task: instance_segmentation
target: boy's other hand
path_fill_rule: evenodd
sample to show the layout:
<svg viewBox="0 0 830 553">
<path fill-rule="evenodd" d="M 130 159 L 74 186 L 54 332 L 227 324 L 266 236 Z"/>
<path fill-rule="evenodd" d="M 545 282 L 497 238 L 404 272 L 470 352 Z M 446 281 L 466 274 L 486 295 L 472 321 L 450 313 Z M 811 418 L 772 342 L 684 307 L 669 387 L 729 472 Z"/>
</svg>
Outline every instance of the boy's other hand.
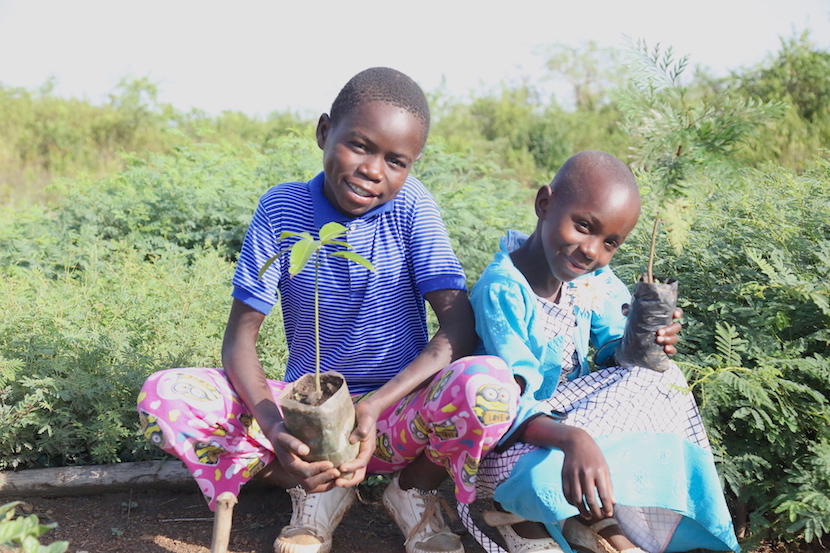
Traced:
<svg viewBox="0 0 830 553">
<path fill-rule="evenodd" d="M 350 443 L 360 442 L 360 446 L 357 458 L 340 466 L 341 475 L 336 482 L 336 486 L 345 487 L 357 485 L 365 478 L 367 467 L 375 450 L 376 444 L 376 422 L 379 415 L 370 401 L 364 400 L 355 404 L 356 427 L 350 435 Z"/>
<path fill-rule="evenodd" d="M 662 328 L 657 331 L 656 343 L 663 345 L 664 352 L 668 355 L 673 355 L 677 353 L 677 350 L 675 346 L 679 341 L 679 334 L 682 328 L 681 323 L 676 320 L 670 325 Z M 680 319 L 683 315 L 683 310 L 679 307 L 674 310 L 673 317 L 675 319 Z"/>
</svg>

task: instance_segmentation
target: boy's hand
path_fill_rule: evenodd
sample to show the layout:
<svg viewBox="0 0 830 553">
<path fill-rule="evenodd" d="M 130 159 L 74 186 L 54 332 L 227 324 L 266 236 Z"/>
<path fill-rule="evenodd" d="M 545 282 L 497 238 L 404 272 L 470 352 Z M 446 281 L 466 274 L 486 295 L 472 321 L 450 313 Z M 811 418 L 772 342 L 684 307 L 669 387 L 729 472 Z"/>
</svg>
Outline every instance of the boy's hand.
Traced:
<svg viewBox="0 0 830 553">
<path fill-rule="evenodd" d="M 350 436 L 350 443 L 360 442 L 360 447 L 357 458 L 351 462 L 345 463 L 339 468 L 341 474 L 336 482 L 336 486 L 345 487 L 357 485 L 365 478 L 367 467 L 375 450 L 376 444 L 376 422 L 379 415 L 370 400 L 359 401 L 355 406 L 356 426 Z"/>
<path fill-rule="evenodd" d="M 336 485 L 336 479 L 340 477 L 340 471 L 329 461 L 306 462 L 300 456 L 309 454 L 309 447 L 286 430 L 284 424 L 281 420 L 273 426 L 269 435 L 275 453 L 288 478 L 304 488 L 309 493 L 328 491 Z"/>
<path fill-rule="evenodd" d="M 656 343 L 663 345 L 664 352 L 668 355 L 673 355 L 677 353 L 677 350 L 675 346 L 679 341 L 679 337 L 678 335 L 682 328 L 680 321 L 675 321 L 670 325 L 662 328 L 657 331 Z M 676 308 L 673 314 L 673 319 L 680 319 L 683 315 L 683 310 L 680 308 Z"/>
</svg>

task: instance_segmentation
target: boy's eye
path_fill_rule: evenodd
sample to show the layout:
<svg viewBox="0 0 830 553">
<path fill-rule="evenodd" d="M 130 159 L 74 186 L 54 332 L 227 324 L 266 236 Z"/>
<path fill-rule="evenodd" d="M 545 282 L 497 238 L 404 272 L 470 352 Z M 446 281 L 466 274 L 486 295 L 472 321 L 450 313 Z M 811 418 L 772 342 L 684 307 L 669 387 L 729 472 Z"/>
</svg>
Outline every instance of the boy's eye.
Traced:
<svg viewBox="0 0 830 553">
<path fill-rule="evenodd" d="M 404 162 L 397 158 L 389 158 L 389 163 L 396 166 L 400 168 L 406 168 L 406 164 Z"/>
<path fill-rule="evenodd" d="M 358 142 L 352 142 L 351 145 L 354 148 L 359 150 L 364 151 L 366 150 L 366 146 L 362 143 Z"/>
<path fill-rule="evenodd" d="M 605 241 L 606 245 L 609 249 L 617 249 L 619 246 L 619 242 L 615 240 L 607 240 L 606 243 Z"/>
</svg>

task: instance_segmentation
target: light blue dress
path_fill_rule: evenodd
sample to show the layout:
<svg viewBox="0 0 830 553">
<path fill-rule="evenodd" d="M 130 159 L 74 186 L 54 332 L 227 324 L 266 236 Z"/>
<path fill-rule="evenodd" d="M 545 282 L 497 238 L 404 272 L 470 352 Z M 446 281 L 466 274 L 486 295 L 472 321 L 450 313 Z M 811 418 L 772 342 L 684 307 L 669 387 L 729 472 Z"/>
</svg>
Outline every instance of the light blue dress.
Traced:
<svg viewBox="0 0 830 553">
<path fill-rule="evenodd" d="M 576 352 L 573 370 L 561 378 L 571 356 L 564 354 L 565 337 L 545 331 L 546 314 L 525 278 L 514 266 L 508 253 L 520 244 L 525 236 L 511 232 L 502 241 L 502 248 L 473 289 L 471 299 L 484 352 L 502 357 L 527 383 L 516 424 L 502 442 L 502 451 L 487 456 L 479 469 L 477 486 L 481 497 L 493 496 L 504 508 L 527 519 L 544 522 L 566 552 L 571 550 L 560 534 L 560 522 L 577 514 L 576 508 L 566 502 L 561 487 L 562 451 L 536 448 L 515 440 L 512 432 L 529 419 L 555 411 L 567 415 L 563 423 L 583 428 L 597 441 L 609 466 L 616 500 L 615 515 L 626 534 L 638 546 L 652 553 L 688 551 L 697 548 L 719 551 L 740 551 L 714 462 L 696 404 L 681 371 L 675 366 L 663 373 L 640 367 L 608 367 L 589 373 L 587 359 L 590 344 L 595 348 L 597 365 L 609 363 L 626 324 L 620 307 L 631 299 L 629 291 L 608 267 L 569 283 L 563 293 L 573 311 L 572 341 Z"/>
</svg>

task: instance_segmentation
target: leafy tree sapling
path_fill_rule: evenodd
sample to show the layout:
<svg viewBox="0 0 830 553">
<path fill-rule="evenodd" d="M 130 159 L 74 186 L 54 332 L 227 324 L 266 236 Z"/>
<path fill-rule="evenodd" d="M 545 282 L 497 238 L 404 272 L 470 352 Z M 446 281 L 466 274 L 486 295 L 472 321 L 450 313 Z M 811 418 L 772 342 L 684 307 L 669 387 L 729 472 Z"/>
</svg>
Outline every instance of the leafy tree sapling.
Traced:
<svg viewBox="0 0 830 553">
<path fill-rule="evenodd" d="M 315 356 L 314 390 L 306 391 L 307 375 L 288 385 L 280 396 L 279 400 L 287 430 L 308 445 L 311 452 L 305 459 L 311 461 L 330 460 L 337 466 L 356 457 L 359 447 L 358 443 L 350 444 L 348 438 L 355 424 L 355 412 L 345 379 L 335 371 L 329 371 L 321 377 L 321 365 L 319 319 L 319 270 L 322 256 L 331 257 L 340 257 L 374 271 L 374 266 L 366 259 L 350 249 L 350 245 L 341 239 L 347 228 L 336 222 L 329 222 L 321 227 L 317 241 L 309 232 L 283 232 L 278 239 L 298 238 L 292 244 L 268 259 L 259 272 L 259 279 L 284 252 L 289 252 L 289 275 L 294 276 L 300 273 L 312 258 L 314 267 L 314 322 Z M 329 252 L 332 246 L 344 248 Z M 324 377 L 327 383 L 325 391 L 323 385 Z"/>
<path fill-rule="evenodd" d="M 737 147 L 761 124 L 783 113 L 783 105 L 779 102 L 763 102 L 734 95 L 729 92 L 697 94 L 681 83 L 681 77 L 688 64 L 688 56 L 676 59 L 671 47 L 662 52 L 659 45 L 651 49 L 641 40 L 633 45 L 632 84 L 621 93 L 620 104 L 624 114 L 624 127 L 634 140 L 632 168 L 648 183 L 644 212 L 652 215 L 652 226 L 647 269 L 635 288 L 623 342 L 617 352 L 617 361 L 626 364 L 635 364 L 663 371 L 671 366 L 668 358 L 654 339 L 654 332 L 671 323 L 677 300 L 677 281 L 670 279 L 658 282 L 654 275 L 657 242 L 662 226 L 677 253 L 681 250 L 692 223 L 690 209 L 692 196 L 703 192 L 693 179 L 696 172 L 722 164 Z"/>
<path fill-rule="evenodd" d="M 260 279 L 270 266 L 286 251 L 290 251 L 289 262 L 289 274 L 293 276 L 302 271 L 313 256 L 314 260 L 314 325 L 315 347 L 315 386 L 317 394 L 321 394 L 320 369 L 321 364 L 320 353 L 319 320 L 319 268 L 321 255 L 332 257 L 341 257 L 356 263 L 374 272 L 374 266 L 366 259 L 353 251 L 348 250 L 352 247 L 347 243 L 339 239 L 346 231 L 346 227 L 336 222 L 329 222 L 320 229 L 319 240 L 315 240 L 308 232 L 297 233 L 288 231 L 282 232 L 279 241 L 294 237 L 298 238 L 292 245 L 285 248 L 269 259 L 259 271 Z M 324 254 L 323 249 L 331 245 L 344 247 L 348 249 L 329 252 Z"/>
</svg>

